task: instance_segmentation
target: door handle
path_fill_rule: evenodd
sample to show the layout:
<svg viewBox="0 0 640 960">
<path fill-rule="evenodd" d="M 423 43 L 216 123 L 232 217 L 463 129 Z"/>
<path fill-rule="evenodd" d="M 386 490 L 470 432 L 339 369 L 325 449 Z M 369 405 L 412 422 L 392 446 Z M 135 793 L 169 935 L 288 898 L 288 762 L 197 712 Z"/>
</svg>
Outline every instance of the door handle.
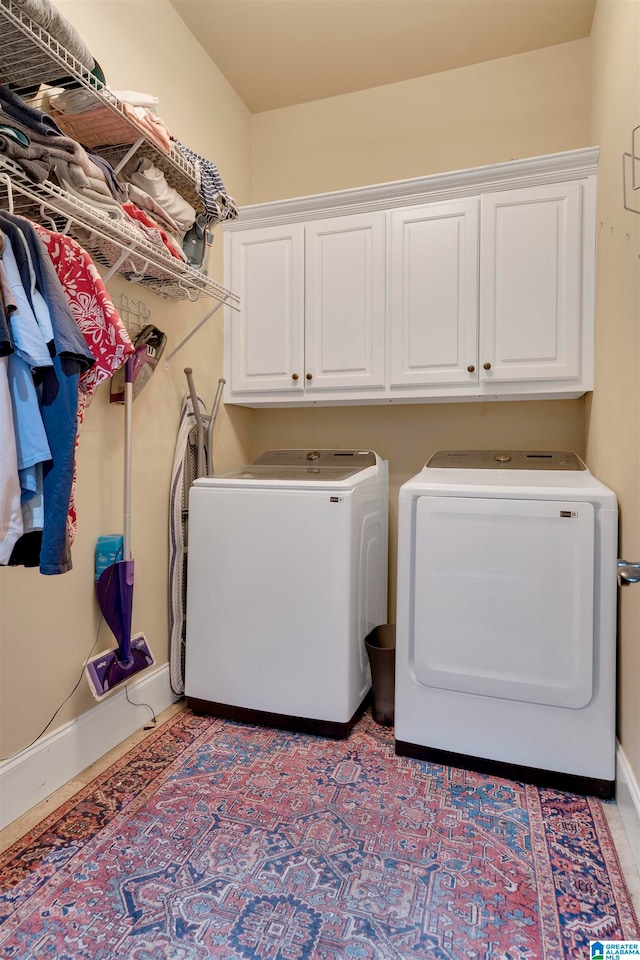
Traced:
<svg viewBox="0 0 640 960">
<path fill-rule="evenodd" d="M 618 578 L 618 586 L 626 586 L 640 582 L 640 562 L 628 562 L 619 558 L 617 562 Z"/>
</svg>

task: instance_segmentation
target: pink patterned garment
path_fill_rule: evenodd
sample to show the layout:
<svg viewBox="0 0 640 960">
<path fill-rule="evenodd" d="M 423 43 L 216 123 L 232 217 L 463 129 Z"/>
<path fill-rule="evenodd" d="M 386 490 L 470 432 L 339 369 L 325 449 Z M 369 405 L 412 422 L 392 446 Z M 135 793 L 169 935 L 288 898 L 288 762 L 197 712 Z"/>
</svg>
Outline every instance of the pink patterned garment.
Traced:
<svg viewBox="0 0 640 960">
<path fill-rule="evenodd" d="M 90 256 L 74 239 L 68 236 L 52 232 L 40 224 L 33 224 L 43 241 L 67 296 L 75 320 L 96 360 L 95 364 L 80 376 L 77 420 L 76 449 L 85 413 L 99 384 L 112 376 L 134 349 L 128 333 Z M 75 501 L 76 467 L 74 463 L 74 473 L 67 524 L 70 544 L 74 542 L 77 522 Z"/>
</svg>

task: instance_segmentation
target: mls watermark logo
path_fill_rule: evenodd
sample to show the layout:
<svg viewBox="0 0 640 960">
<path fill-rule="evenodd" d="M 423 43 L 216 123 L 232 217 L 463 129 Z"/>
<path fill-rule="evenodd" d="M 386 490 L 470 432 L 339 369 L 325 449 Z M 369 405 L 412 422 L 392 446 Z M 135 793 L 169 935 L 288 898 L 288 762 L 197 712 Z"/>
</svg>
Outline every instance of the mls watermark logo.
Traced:
<svg viewBox="0 0 640 960">
<path fill-rule="evenodd" d="M 621 960 L 626 957 L 640 957 L 640 941 L 628 941 L 590 941 L 590 947 L 589 960 Z"/>
</svg>

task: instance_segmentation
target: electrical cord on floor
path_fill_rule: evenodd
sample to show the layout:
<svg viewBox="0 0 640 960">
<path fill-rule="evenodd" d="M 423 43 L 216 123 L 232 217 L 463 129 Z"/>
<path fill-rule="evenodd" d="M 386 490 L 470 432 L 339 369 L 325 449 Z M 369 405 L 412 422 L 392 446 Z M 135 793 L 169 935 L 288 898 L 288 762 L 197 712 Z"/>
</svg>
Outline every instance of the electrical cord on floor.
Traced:
<svg viewBox="0 0 640 960">
<path fill-rule="evenodd" d="M 4 762 L 12 759 L 32 746 L 42 737 L 51 725 L 61 710 L 71 698 L 80 685 L 84 675 L 85 668 L 92 654 L 98 643 L 101 628 L 105 618 L 101 615 L 98 625 L 95 639 L 89 652 L 83 664 L 83 666 L 77 681 L 72 689 L 65 699 L 61 702 L 49 720 L 40 732 L 32 741 L 21 748 L 14 753 L 7 757 L 0 757 L 0 762 Z M 148 730 L 154 729 L 157 723 L 157 719 L 153 709 L 148 703 L 143 703 L 137 704 L 130 700 L 126 684 L 125 691 L 127 701 L 131 704 L 137 706 L 145 706 L 151 711 L 152 719 L 143 729 Z"/>
<path fill-rule="evenodd" d="M 137 706 L 144 706 L 150 710 L 152 717 L 151 721 L 142 728 L 146 731 L 155 729 L 157 722 L 156 714 L 151 705 L 145 702 L 135 702 L 130 699 L 127 686 L 125 686 L 125 693 L 127 701 L 132 705 Z"/>
</svg>

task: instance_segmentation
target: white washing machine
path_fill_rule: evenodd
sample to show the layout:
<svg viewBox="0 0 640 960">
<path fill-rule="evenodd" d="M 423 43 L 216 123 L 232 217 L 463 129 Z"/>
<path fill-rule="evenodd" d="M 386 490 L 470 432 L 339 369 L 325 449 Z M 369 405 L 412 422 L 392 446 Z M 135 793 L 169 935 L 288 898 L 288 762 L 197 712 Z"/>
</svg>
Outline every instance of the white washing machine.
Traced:
<svg viewBox="0 0 640 960">
<path fill-rule="evenodd" d="M 347 735 L 367 698 L 371 682 L 364 637 L 387 617 L 388 463 L 369 450 L 271 450 L 234 474 L 196 480 L 190 492 L 185 689 L 188 705 L 201 712 L 339 738 Z"/>
<path fill-rule="evenodd" d="M 594 478 L 579 458 L 570 453 L 539 451 L 445 451 L 435 454 L 420 473 L 401 487 L 399 498 L 398 587 L 395 727 L 396 753 L 478 770 L 530 782 L 609 797 L 614 794 L 617 547 L 617 504 L 615 494 Z"/>
</svg>

